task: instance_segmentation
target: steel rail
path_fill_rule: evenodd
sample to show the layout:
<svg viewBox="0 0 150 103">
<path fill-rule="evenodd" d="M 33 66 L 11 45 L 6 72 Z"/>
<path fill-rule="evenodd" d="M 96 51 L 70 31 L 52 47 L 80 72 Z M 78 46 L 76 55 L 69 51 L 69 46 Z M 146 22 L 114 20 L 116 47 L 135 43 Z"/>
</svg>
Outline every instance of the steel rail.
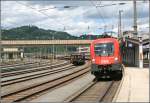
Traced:
<svg viewBox="0 0 150 103">
<path fill-rule="evenodd" d="M 49 89 L 66 82 L 70 80 L 72 80 L 72 79 L 84 74 L 85 73 L 89 72 L 90 68 L 85 67 L 83 68 L 78 70 L 72 73 L 67 74 L 61 77 L 59 77 L 53 80 L 48 81 L 44 83 L 39 84 L 25 89 L 20 91 L 14 92 L 10 94 L 1 96 L 2 100 L 2 101 L 13 102 L 21 101 L 22 100 L 33 95 Z"/>
<path fill-rule="evenodd" d="M 1 76 L 1 78 L 13 76 L 16 75 L 14 76 L 19 75 L 20 75 L 33 72 L 44 70 L 51 69 L 56 67 L 66 65 L 70 63 L 68 62 L 64 62 L 59 64 L 53 63 L 52 65 L 48 64 L 46 64 L 42 66 L 38 67 L 39 66 L 32 68 L 28 68 L 27 66 L 28 69 L 16 71 L 6 73 L 2 73 Z M 54 65 L 55 64 L 57 65 Z"/>
<path fill-rule="evenodd" d="M 25 65 L 24 64 L 17 67 L 16 66 L 14 67 L 6 68 L 2 68 L 2 73 L 7 73 L 12 72 L 19 71 L 32 68 L 43 66 L 49 64 L 53 64 L 57 62 L 49 63 L 51 62 L 43 62 L 39 63 L 41 62 L 36 62 L 36 63 Z"/>
<path fill-rule="evenodd" d="M 16 62 L 15 64 L 8 65 L 7 64 L 5 66 L 1 66 L 2 69 L 7 69 L 8 68 L 9 69 L 9 68 L 19 67 L 23 65 L 30 65 L 30 64 L 41 63 L 41 62 L 35 61 L 35 62 L 31 62 L 31 61 L 18 61 L 18 62 Z M 48 60 L 47 62 L 49 62 Z M 43 61 L 42 62 L 43 62 Z M 45 61 L 44 61 L 45 62 Z"/>
<path fill-rule="evenodd" d="M 64 102 L 72 102 L 73 101 L 86 91 L 94 85 L 96 84 L 96 80 L 95 82 L 91 82 L 85 86 L 85 87 L 80 89 L 80 90 L 76 92 L 72 95 L 65 99 Z"/>
<path fill-rule="evenodd" d="M 11 85 L 15 83 L 21 82 L 33 79 L 38 78 L 49 75 L 60 72 L 75 68 L 74 66 L 70 66 L 66 67 L 63 67 L 59 69 L 54 68 L 57 70 L 44 71 L 46 72 L 34 74 L 33 75 L 31 74 L 32 75 L 22 77 L 9 80 L 3 81 L 2 80 L 1 86 L 3 87 L 4 86 Z"/>
<path fill-rule="evenodd" d="M 83 69 L 87 67 L 88 65 L 89 64 L 82 66 L 75 69 L 72 69 L 68 71 L 70 72 L 66 71 L 60 72 L 58 75 L 58 72 L 56 76 L 54 75 L 47 75 L 43 77 L 39 78 L 34 78 L 28 81 L 24 81 L 19 83 L 16 83 L 12 85 L 5 86 L 1 88 L 2 92 L 1 90 L 1 96 L 5 96 L 10 94 L 13 93 L 23 90 L 33 87 L 37 85 L 40 85 L 45 83 L 46 82 L 54 80 L 54 79 L 62 77 L 66 75 L 80 70 L 81 69 Z M 22 85 L 24 86 L 19 86 Z"/>
<path fill-rule="evenodd" d="M 23 64 L 27 64 L 34 63 L 36 62 L 29 62 L 25 61 L 27 62 L 23 61 L 14 61 L 12 62 L 1 62 L 0 67 L 1 65 L 1 68 L 9 67 L 22 65 Z"/>
<path fill-rule="evenodd" d="M 118 82 L 116 81 L 112 81 L 100 82 L 94 81 L 96 82 L 92 82 L 88 84 L 86 84 L 88 85 L 82 88 L 78 91 L 76 92 L 72 95 L 65 99 L 64 102 L 100 102 L 107 101 L 107 103 L 109 99 L 109 102 L 111 102 L 112 98 L 115 94 L 117 92 L 114 92 L 118 90 L 114 88 L 117 88 L 116 84 L 115 85 L 116 87 L 114 87 L 114 83 Z M 115 89 L 111 95 L 110 89 L 112 92 L 112 89 Z M 108 100 L 104 99 L 107 98 Z M 118 84 L 120 83 L 119 81 Z"/>
</svg>

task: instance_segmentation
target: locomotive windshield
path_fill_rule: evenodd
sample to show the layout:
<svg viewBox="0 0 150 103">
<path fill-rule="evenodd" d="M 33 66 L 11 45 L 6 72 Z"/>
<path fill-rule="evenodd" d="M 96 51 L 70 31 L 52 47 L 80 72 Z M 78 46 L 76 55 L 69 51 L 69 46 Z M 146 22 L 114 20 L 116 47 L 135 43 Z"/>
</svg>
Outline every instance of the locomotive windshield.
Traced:
<svg viewBox="0 0 150 103">
<path fill-rule="evenodd" d="M 98 43 L 100 44 L 95 44 L 94 51 L 95 49 L 95 55 L 100 56 L 108 56 L 113 55 L 114 51 L 114 44 L 112 43 Z"/>
</svg>

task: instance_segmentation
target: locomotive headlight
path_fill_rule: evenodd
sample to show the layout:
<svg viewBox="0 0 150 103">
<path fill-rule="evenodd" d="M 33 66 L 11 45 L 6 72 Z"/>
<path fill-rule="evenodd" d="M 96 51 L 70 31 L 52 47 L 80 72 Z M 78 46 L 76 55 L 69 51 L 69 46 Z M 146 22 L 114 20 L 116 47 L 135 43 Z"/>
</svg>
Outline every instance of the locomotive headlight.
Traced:
<svg viewBox="0 0 150 103">
<path fill-rule="evenodd" d="M 113 59 L 116 61 L 118 61 L 118 58 L 116 57 Z"/>
<path fill-rule="evenodd" d="M 95 63 L 95 59 L 92 59 L 92 62 Z"/>
</svg>

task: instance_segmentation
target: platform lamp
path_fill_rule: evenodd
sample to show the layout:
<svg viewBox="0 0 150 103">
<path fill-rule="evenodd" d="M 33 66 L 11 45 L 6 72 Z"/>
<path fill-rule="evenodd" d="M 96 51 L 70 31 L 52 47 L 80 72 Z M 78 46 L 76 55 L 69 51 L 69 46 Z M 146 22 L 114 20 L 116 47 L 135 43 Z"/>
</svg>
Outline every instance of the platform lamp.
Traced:
<svg viewBox="0 0 150 103">
<path fill-rule="evenodd" d="M 52 59 L 54 63 L 55 55 L 55 47 L 53 43 L 52 49 L 53 47 L 52 51 L 53 49 L 52 54 L 53 59 Z M 54 34 L 56 33 L 55 31 L 52 35 L 52 39 L 54 42 L 55 37 L 54 39 Z"/>
<path fill-rule="evenodd" d="M 65 56 L 67 56 L 67 53 L 68 49 L 67 44 L 68 42 L 67 41 L 69 38 L 67 35 L 66 39 L 65 52 Z M 64 25 L 63 32 L 65 32 L 66 28 Z"/>
<path fill-rule="evenodd" d="M 39 58 L 40 56 L 40 60 L 39 65 L 42 61 L 42 48 L 40 46 L 40 54 Z"/>
<path fill-rule="evenodd" d="M 119 20 L 118 25 L 118 35 L 119 33 L 118 37 L 121 38 L 123 37 L 122 30 L 122 14 L 123 10 L 119 10 L 119 16 L 118 20 L 119 18 L 118 22 Z"/>
<path fill-rule="evenodd" d="M 99 27 L 101 28 L 97 28 L 101 30 L 104 28 Z"/>
<path fill-rule="evenodd" d="M 67 57 L 68 48 L 67 44 L 68 46 L 68 42 L 66 44 L 66 55 Z M 69 37 L 67 35 L 67 42 L 69 39 Z"/>
<path fill-rule="evenodd" d="M 139 40 L 139 68 L 143 68 L 143 49 L 142 40 L 142 36 L 140 35 L 138 36 Z"/>
</svg>

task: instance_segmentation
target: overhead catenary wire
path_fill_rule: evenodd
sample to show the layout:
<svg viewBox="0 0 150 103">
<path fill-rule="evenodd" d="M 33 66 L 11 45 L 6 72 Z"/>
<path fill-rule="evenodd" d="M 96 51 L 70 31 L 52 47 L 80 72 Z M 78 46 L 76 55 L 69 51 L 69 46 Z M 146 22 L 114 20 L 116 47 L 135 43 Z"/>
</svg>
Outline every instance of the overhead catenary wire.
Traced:
<svg viewBox="0 0 150 103">
<path fill-rule="evenodd" d="M 102 14 L 101 16 L 101 13 L 97 7 L 96 5 L 95 5 L 93 0 L 90 0 L 90 1 L 93 7 L 94 6 L 95 7 L 97 11 L 99 16 L 104 24 L 104 29 L 105 29 L 106 23 L 105 19 L 104 18 Z M 100 2 L 99 5 L 101 5 L 101 0 L 98 2 Z M 104 31 L 105 31 L 105 30 L 104 30 Z"/>
<path fill-rule="evenodd" d="M 115 5 L 117 6 L 114 6 L 114 8 L 112 12 L 112 17 L 114 17 L 115 17 L 117 15 L 115 14 L 116 12 L 118 17 L 118 10 L 119 6 L 118 8 L 119 5 Z M 113 32 L 115 27 L 117 27 L 117 23 L 118 24 L 116 21 L 118 20 L 115 21 L 114 18 L 113 19 L 112 21 L 111 19 L 111 25 L 112 23 L 111 28 L 112 33 Z M 111 3 L 112 5 L 114 1 L 112 1 Z M 113 22 L 116 22 L 116 23 L 115 23 Z"/>
<path fill-rule="evenodd" d="M 110 3 L 112 4 L 106 4 L 108 5 L 101 6 L 101 0 L 99 2 L 99 6 L 95 5 L 93 0 L 90 0 L 91 4 L 95 7 L 99 15 L 102 20 L 102 21 L 104 24 L 104 31 L 106 31 L 106 27 L 109 27 L 105 25 L 107 25 L 107 22 L 105 20 L 103 15 L 101 15 L 101 13 L 98 8 L 98 7 L 102 7 L 109 6 L 117 5 L 118 4 L 113 4 L 113 2 Z M 125 3 L 120 3 L 121 5 Z M 112 26 L 113 26 L 112 24 L 111 28 L 112 30 Z M 103 14 L 104 14 L 104 13 L 103 12 Z M 112 23 L 113 25 L 113 22 Z"/>
<path fill-rule="evenodd" d="M 18 1 L 16 1 L 17 3 L 27 7 L 31 9 L 35 10 L 43 15 L 47 16 L 45 17 L 52 18 L 50 16 L 40 10 L 38 10 L 35 8 L 29 5 L 22 3 Z M 65 24 L 64 24 L 59 21 L 58 20 L 59 23 L 57 24 L 61 24 L 64 28 Z"/>
<path fill-rule="evenodd" d="M 35 10 L 43 15 L 44 15 L 49 18 L 50 18 L 50 15 L 47 15 L 47 13 L 43 12 L 42 11 L 35 8 L 30 5 L 17 1 L 16 2 L 27 7 L 31 7 L 30 8 Z M 103 23 L 106 24 L 106 18 L 105 20 L 104 15 L 100 15 L 103 13 L 101 11 L 103 10 L 100 11 L 98 7 L 97 8 L 93 0 L 90 0 L 94 7 L 96 7 L 96 8 L 99 13 Z M 61 23 L 60 21 L 62 20 L 57 20 L 59 21 L 57 25 L 59 25 L 59 24 L 62 25 L 63 25 L 62 29 L 64 26 L 65 24 L 62 23 L 62 24 Z M 138 2 L 139 4 L 143 2 Z M 101 0 L 99 1 L 101 4 Z M 51 26 L 53 25 L 54 26 L 52 23 Z M 39 20 L 38 22 L 40 23 Z M 49 7 L 48 9 L 50 9 Z M 113 2 L 112 3 L 113 5 Z M 54 6 L 54 8 L 55 8 L 55 7 Z M 45 19 L 44 18 L 44 20 L 45 20 Z"/>
<path fill-rule="evenodd" d="M 94 3 L 94 2 L 95 1 L 91 0 L 90 1 L 93 7 L 94 6 L 95 7 L 99 15 L 102 20 L 103 23 L 106 24 L 104 17 L 101 15 L 101 13 Z M 101 5 L 101 2 L 100 3 Z"/>
<path fill-rule="evenodd" d="M 39 12 L 39 10 L 37 10 L 36 8 L 31 7 L 32 6 L 27 5 L 18 1 L 14 1 L 17 2 L 19 4 L 23 5 L 24 6 L 37 11 L 36 12 L 38 12 L 45 16 L 45 17 L 50 18 L 50 16 L 42 12 Z M 15 24 L 17 26 L 18 25 L 19 26 L 20 24 L 11 21 L 11 22 L 9 22 L 10 25 L 14 25 Z M 33 25 L 34 23 L 37 23 L 37 22 L 32 22 L 32 24 L 29 24 L 29 25 Z M 10 28 L 11 26 L 7 26 L 7 27 L 5 26 L 6 28 Z M 43 21 L 43 20 L 38 20 L 38 22 Z M 51 26 L 55 27 L 56 26 L 51 24 Z M 61 24 L 60 21 L 59 24 Z M 63 23 L 62 25 L 64 25 Z M 45 19 L 44 20 L 45 20 Z"/>
</svg>

